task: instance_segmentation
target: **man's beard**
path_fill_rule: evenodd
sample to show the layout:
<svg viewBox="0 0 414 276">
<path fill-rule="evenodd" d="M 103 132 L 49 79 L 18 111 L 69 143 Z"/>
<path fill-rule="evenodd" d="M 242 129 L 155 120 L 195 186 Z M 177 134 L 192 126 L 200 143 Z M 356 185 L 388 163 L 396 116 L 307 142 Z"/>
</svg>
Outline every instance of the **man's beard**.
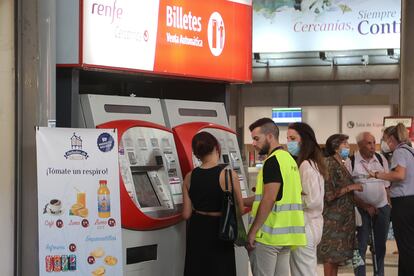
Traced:
<svg viewBox="0 0 414 276">
<path fill-rule="evenodd" d="M 267 155 L 269 153 L 270 147 L 270 145 L 267 141 L 263 146 L 263 147 L 261 150 L 260 148 L 259 155 Z"/>
</svg>

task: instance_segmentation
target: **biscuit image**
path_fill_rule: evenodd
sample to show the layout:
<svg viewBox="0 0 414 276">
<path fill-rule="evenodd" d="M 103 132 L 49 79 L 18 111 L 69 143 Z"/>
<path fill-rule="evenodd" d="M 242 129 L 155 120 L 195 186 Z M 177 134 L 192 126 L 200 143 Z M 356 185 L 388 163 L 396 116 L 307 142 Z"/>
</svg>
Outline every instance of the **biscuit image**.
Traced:
<svg viewBox="0 0 414 276">
<path fill-rule="evenodd" d="M 102 266 L 101 266 L 97 268 L 93 271 L 92 272 L 92 276 L 103 276 L 105 275 L 105 271 L 106 271 L 104 267 Z"/>
<path fill-rule="evenodd" d="M 116 257 L 108 255 L 108 257 L 107 255 L 104 259 L 105 264 L 112 266 L 117 264 L 117 260 L 118 261 Z"/>
<path fill-rule="evenodd" d="M 100 258 L 104 256 L 105 254 L 105 252 L 103 248 L 99 247 L 97 248 L 90 253 L 90 255 L 96 258 Z"/>
</svg>

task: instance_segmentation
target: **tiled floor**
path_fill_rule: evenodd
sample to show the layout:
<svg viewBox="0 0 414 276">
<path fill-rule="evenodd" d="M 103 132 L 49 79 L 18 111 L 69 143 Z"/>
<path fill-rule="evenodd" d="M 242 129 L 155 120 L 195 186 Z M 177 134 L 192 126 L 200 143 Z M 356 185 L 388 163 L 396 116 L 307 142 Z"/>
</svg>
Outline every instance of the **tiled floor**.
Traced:
<svg viewBox="0 0 414 276">
<path fill-rule="evenodd" d="M 387 251 L 385 259 L 385 275 L 388 276 L 397 276 L 398 274 L 398 254 L 394 253 L 397 252 L 396 242 L 391 240 L 387 242 Z M 351 267 L 343 267 L 342 269 L 341 267 L 338 274 L 341 276 L 352 276 L 354 275 L 353 271 Z M 372 261 L 370 253 L 367 252 L 367 276 L 372 275 Z M 318 276 L 323 276 L 323 265 L 318 265 Z M 249 276 L 251 276 L 252 275 L 250 271 Z"/>
<path fill-rule="evenodd" d="M 398 274 L 398 254 L 394 254 L 397 252 L 397 249 L 395 241 L 388 241 L 387 244 L 387 251 L 385 259 L 385 270 L 384 274 L 387 276 L 397 276 Z M 353 271 L 351 267 L 345 267 L 341 268 L 338 274 L 341 276 L 352 276 L 354 275 Z M 367 252 L 367 275 L 372 275 L 373 268 L 372 265 L 371 257 L 370 253 Z M 318 265 L 318 274 L 319 276 L 323 276 L 323 267 L 322 265 Z"/>
</svg>

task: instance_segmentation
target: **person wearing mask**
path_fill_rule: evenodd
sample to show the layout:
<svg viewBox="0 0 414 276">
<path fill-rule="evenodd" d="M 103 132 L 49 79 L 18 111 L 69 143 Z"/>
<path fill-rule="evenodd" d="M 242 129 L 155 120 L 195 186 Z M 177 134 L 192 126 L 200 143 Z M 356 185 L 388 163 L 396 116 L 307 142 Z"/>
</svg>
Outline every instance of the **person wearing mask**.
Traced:
<svg viewBox="0 0 414 276">
<path fill-rule="evenodd" d="M 395 236 L 399 253 L 398 268 L 398 276 L 404 276 L 413 275 L 414 269 L 414 177 L 414 149 L 409 144 L 408 132 L 404 125 L 400 123 L 395 126 L 388 127 L 384 130 L 383 139 L 393 153 L 389 172 L 384 172 L 373 169 L 368 171 L 371 177 L 387 181 L 391 181 L 390 192 L 391 202 L 392 206 L 391 215 Z"/>
<path fill-rule="evenodd" d="M 328 175 L 322 150 L 318 144 L 313 130 L 308 124 L 299 122 L 288 125 L 287 135 L 287 148 L 289 152 L 296 159 L 299 169 L 302 187 L 302 199 L 303 203 L 307 244 L 305 247 L 299 247 L 291 251 L 290 262 L 291 276 L 317 276 L 317 262 L 316 249 L 321 239 L 323 226 L 323 219 L 324 179 L 328 179 Z"/>
<path fill-rule="evenodd" d="M 220 159 L 220 147 L 216 138 L 211 134 L 207 132 L 200 132 L 195 135 L 192 140 L 192 149 L 195 156 L 201 161 L 201 165 L 190 172 L 185 176 L 183 187 L 183 211 L 182 215 L 185 220 L 189 220 L 187 225 L 186 248 L 185 267 L 184 276 L 204 275 L 208 276 L 215 275 L 227 276 L 236 274 L 235 254 L 233 242 L 223 241 L 218 238 L 219 227 L 221 212 L 223 201 L 223 192 L 225 189 L 225 171 L 219 163 Z M 237 200 L 239 210 L 243 210 L 243 202 L 238 175 L 233 171 L 231 171 L 234 185 L 233 190 L 234 196 Z M 231 182 L 229 181 L 228 186 L 231 191 Z"/>
<path fill-rule="evenodd" d="M 354 179 L 363 184 L 363 192 L 355 192 L 355 199 L 362 221 L 362 225 L 357 228 L 357 235 L 359 252 L 364 262 L 370 234 L 373 230 L 377 266 L 378 270 L 378 276 L 384 276 L 384 261 L 386 250 L 386 244 L 389 225 L 391 208 L 388 203 L 387 190 L 389 183 L 388 181 L 373 181 L 367 178 L 369 177 L 368 170 L 375 171 L 388 172 L 388 162 L 383 156 L 375 152 L 375 138 L 370 132 L 362 132 L 355 138 L 359 149 L 351 158 L 346 159 L 346 167 L 352 175 Z M 363 265 L 354 270 L 356 276 L 366 276 L 366 267 Z"/>
<path fill-rule="evenodd" d="M 324 276 L 334 276 L 338 275 L 338 266 L 346 264 L 352 260 L 354 251 L 357 247 L 356 246 L 355 232 L 356 228 L 355 221 L 355 214 L 354 191 L 362 191 L 362 185 L 353 182 L 352 177 L 346 168 L 343 161 L 349 157 L 349 151 L 348 136 L 343 134 L 334 134 L 327 139 L 325 148 L 327 157 L 326 160 L 327 169 L 329 173 L 329 178 L 325 183 L 325 191 L 323 216 L 324 222 L 322 238 L 317 250 L 318 261 L 324 263 Z"/>
<path fill-rule="evenodd" d="M 279 143 L 279 130 L 276 124 L 269 118 L 263 118 L 252 123 L 249 127 L 253 141 L 253 145 L 259 154 L 267 156 L 257 177 L 255 196 L 245 199 L 245 205 L 252 206 L 249 222 L 249 228 L 247 245 L 253 276 L 285 275 L 289 275 L 289 260 L 291 247 L 302 246 L 306 245 L 304 218 L 302 207 L 300 175 L 296 162 L 289 153 L 285 151 Z"/>
<path fill-rule="evenodd" d="M 263 118 L 252 123 L 249 127 L 253 141 L 253 145 L 260 155 L 266 155 L 263 165 L 257 176 L 256 190 L 255 195 L 245 200 L 245 204 L 252 207 L 249 222 L 249 230 L 247 238 L 247 249 L 249 254 L 252 271 L 254 276 L 277 275 L 289 275 L 289 256 L 291 247 L 302 246 L 306 245 L 305 225 L 301 195 L 302 190 L 298 166 L 292 157 L 279 143 L 279 129 L 271 118 Z"/>
</svg>

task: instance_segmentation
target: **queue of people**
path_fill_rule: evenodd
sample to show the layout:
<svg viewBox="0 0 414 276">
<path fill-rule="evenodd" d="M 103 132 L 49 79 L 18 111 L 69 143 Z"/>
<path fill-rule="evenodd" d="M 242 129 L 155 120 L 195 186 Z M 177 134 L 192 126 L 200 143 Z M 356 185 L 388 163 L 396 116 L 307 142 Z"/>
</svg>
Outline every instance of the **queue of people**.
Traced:
<svg viewBox="0 0 414 276">
<path fill-rule="evenodd" d="M 239 210 L 251 207 L 246 246 L 253 276 L 282 275 L 317 275 L 317 263 L 323 263 L 325 276 L 337 275 L 339 266 L 352 264 L 356 275 L 366 275 L 365 262 L 366 251 L 370 237 L 375 245 L 375 267 L 377 275 L 384 276 L 384 261 L 389 223 L 392 217 L 399 254 L 399 276 L 410 275 L 414 269 L 414 195 L 414 150 L 410 145 L 406 128 L 401 124 L 385 129 L 381 144 L 382 152 L 393 152 L 390 162 L 381 154 L 375 152 L 375 138 L 370 132 L 363 132 L 356 137 L 358 150 L 351 158 L 347 134 L 334 134 L 328 138 L 325 145 L 325 155 L 316 139 L 313 129 L 306 123 L 296 123 L 289 125 L 287 135 L 287 151 L 279 144 L 279 129 L 271 118 L 262 118 L 249 125 L 254 148 L 266 158 L 257 177 L 255 195 L 242 199 L 237 173 L 232 172 L 234 193 Z M 193 139 L 193 152 L 201 162 L 201 166 L 196 168 L 185 177 L 183 190 L 184 200 L 183 217 L 189 220 L 187 228 L 187 248 L 185 264 L 185 275 L 236 275 L 233 243 L 219 240 L 217 233 L 224 188 L 224 169 L 219 165 L 220 147 L 215 137 L 207 132 L 200 132 Z M 209 264 L 204 263 L 208 258 Z"/>
</svg>

